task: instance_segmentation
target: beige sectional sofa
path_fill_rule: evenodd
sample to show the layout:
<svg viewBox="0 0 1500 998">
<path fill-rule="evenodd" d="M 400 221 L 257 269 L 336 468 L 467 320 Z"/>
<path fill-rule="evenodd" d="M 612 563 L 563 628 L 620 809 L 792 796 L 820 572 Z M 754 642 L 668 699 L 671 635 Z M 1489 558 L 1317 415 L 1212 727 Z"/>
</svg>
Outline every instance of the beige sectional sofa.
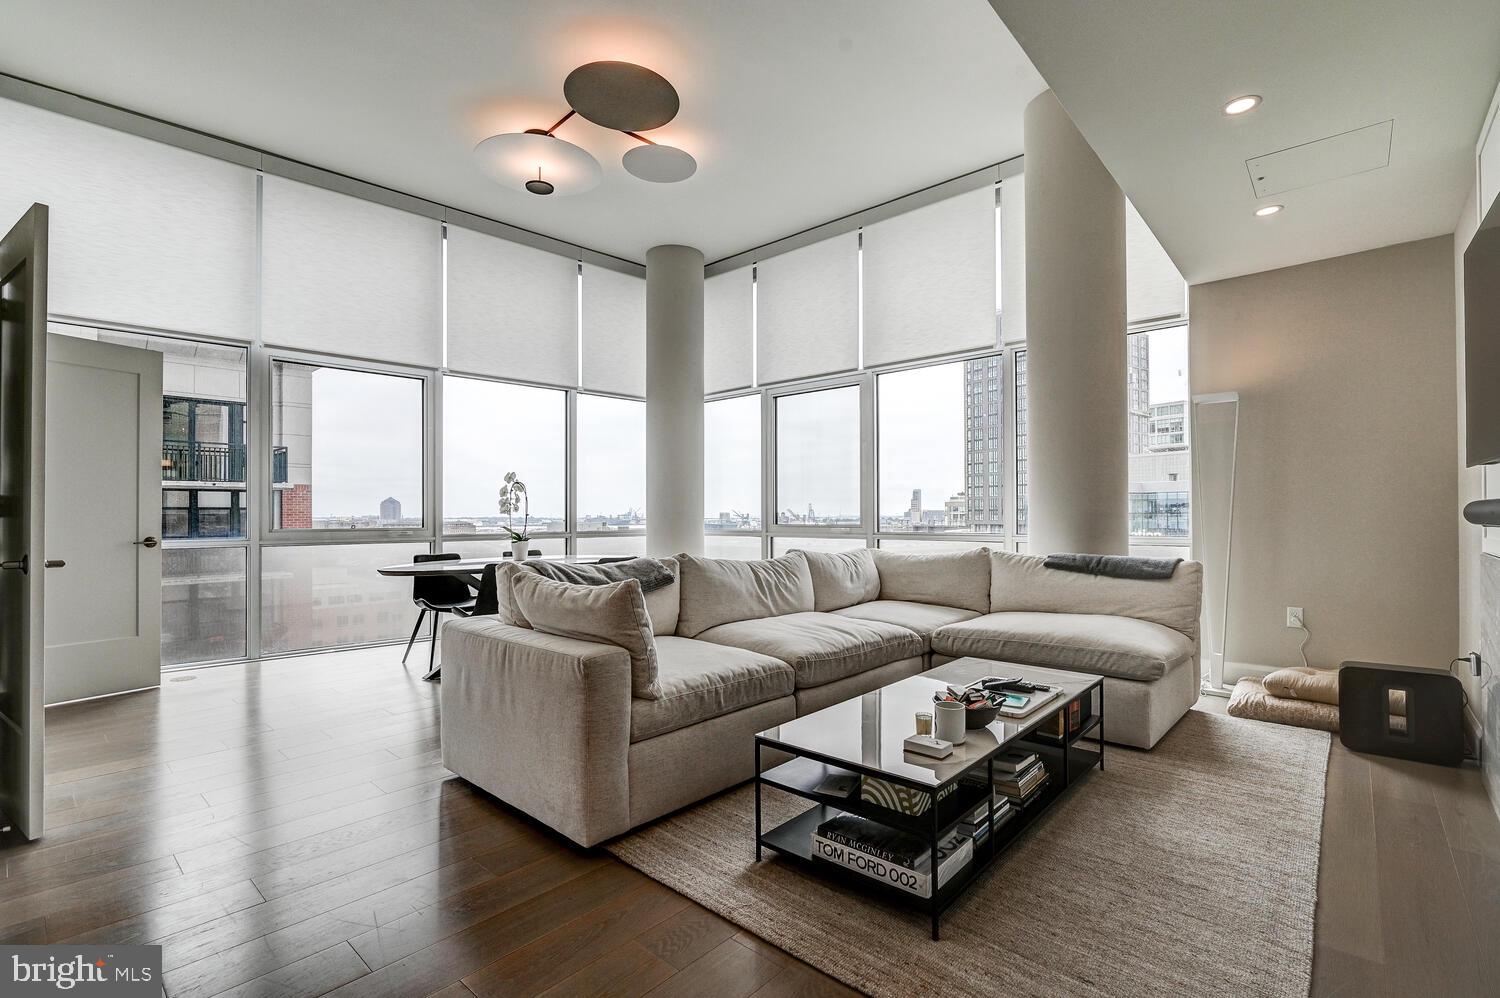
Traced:
<svg viewBox="0 0 1500 998">
<path fill-rule="evenodd" d="M 1104 675 L 1109 741 L 1145 748 L 1153 746 L 1196 700 L 1200 681 L 1198 624 L 1202 566 L 1183 561 L 1167 581 L 1120 580 L 1043 568 L 1041 558 L 982 549 L 954 554 L 904 555 L 863 549 L 837 554 L 796 551 L 776 559 L 748 562 L 682 556 L 665 560 L 678 581 L 637 599 L 640 631 L 650 631 L 648 664 L 635 634 L 617 643 L 575 636 L 598 631 L 580 619 L 551 633 L 533 628 L 517 599 L 545 596 L 513 585 L 526 566 L 506 565 L 499 573 L 499 615 L 453 621 L 443 631 L 442 750 L 447 768 L 585 846 L 597 843 L 750 778 L 754 733 L 959 657 L 976 656 Z"/>
</svg>

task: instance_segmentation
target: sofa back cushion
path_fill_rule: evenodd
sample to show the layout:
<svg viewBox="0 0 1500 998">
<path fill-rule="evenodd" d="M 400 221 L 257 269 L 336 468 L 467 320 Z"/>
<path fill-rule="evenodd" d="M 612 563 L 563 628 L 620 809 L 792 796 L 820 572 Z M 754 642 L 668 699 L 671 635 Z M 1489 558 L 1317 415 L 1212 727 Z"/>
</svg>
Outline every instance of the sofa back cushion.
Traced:
<svg viewBox="0 0 1500 998">
<path fill-rule="evenodd" d="M 880 580 L 871 549 L 861 548 L 844 552 L 803 552 L 807 558 L 814 596 L 814 610 L 824 613 L 879 599 Z"/>
<path fill-rule="evenodd" d="M 814 610 L 814 589 L 805 552 L 794 551 L 775 559 L 747 561 L 705 558 L 682 554 L 677 556 L 680 572 L 680 605 L 676 634 L 689 638 L 720 624 Z"/>
<path fill-rule="evenodd" d="M 901 554 L 877 550 L 873 552 L 880 583 L 879 598 L 957 607 L 983 613 L 990 610 L 990 566 L 987 547 L 955 553 Z"/>
<path fill-rule="evenodd" d="M 657 559 L 673 573 L 674 583 L 644 594 L 645 604 L 651 619 L 653 636 L 674 635 L 677 626 L 681 585 L 680 566 L 675 558 L 668 557 Z M 530 627 L 512 597 L 512 585 L 516 576 L 522 574 L 536 574 L 525 564 L 508 560 L 498 563 L 496 574 L 498 614 L 502 621 L 513 626 Z"/>
<path fill-rule="evenodd" d="M 609 643 L 625 649 L 631 656 L 632 696 L 655 700 L 661 696 L 656 650 L 651 621 L 639 581 L 634 579 L 598 586 L 575 585 L 544 578 L 533 572 L 521 571 L 514 574 L 511 587 L 512 599 L 524 622 L 520 625 L 542 632 L 571 638 Z"/>
<path fill-rule="evenodd" d="M 644 594 L 645 604 L 651 619 L 653 635 L 657 636 L 672 635 L 676 632 L 680 607 L 681 582 L 680 567 L 676 559 L 669 556 L 657 559 L 671 571 L 675 581 L 669 586 L 663 587 Z"/>
<path fill-rule="evenodd" d="M 991 553 L 990 612 L 1027 611 L 1114 615 L 1150 621 L 1176 630 L 1195 642 L 1198 638 L 1202 590 L 1202 565 L 1188 560 L 1178 564 L 1171 579 L 1155 580 L 1120 579 L 1046 568 L 1043 557 L 996 551 Z"/>
</svg>

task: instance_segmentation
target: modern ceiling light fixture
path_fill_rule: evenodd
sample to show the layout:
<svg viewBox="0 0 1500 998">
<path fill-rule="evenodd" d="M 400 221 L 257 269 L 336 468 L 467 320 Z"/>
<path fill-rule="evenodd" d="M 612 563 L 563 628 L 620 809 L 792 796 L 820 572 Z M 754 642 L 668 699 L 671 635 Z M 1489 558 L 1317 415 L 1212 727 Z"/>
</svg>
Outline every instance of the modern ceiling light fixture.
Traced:
<svg viewBox="0 0 1500 998">
<path fill-rule="evenodd" d="M 679 96 L 668 80 L 652 70 L 626 62 L 600 61 L 579 66 L 566 77 L 563 88 L 570 110 L 549 128 L 491 136 L 478 144 L 474 151 L 487 173 L 504 186 L 538 195 L 574 195 L 594 188 L 603 176 L 598 161 L 583 148 L 556 137 L 555 131 L 576 114 L 593 123 L 626 134 L 642 144 L 626 152 L 621 163 L 636 178 L 655 183 L 673 183 L 688 179 L 696 172 L 696 160 L 685 150 L 656 142 L 639 133 L 661 127 L 674 119 L 680 107 Z"/>
<path fill-rule="evenodd" d="M 1269 204 L 1257 208 L 1254 213 L 1258 217 L 1268 217 L 1276 214 L 1280 212 L 1284 209 L 1284 205 L 1280 204 Z"/>
<path fill-rule="evenodd" d="M 1235 116 L 1245 114 L 1257 108 L 1262 102 L 1262 98 L 1258 95 L 1243 95 L 1230 100 L 1223 106 L 1223 114 L 1230 116 Z"/>
</svg>

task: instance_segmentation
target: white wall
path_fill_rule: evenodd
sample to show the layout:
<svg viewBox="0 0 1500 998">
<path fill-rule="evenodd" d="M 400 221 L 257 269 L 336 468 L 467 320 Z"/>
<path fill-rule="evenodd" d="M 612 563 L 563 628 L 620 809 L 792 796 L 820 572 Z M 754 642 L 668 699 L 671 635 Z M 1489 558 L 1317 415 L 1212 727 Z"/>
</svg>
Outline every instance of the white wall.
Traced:
<svg viewBox="0 0 1500 998">
<path fill-rule="evenodd" d="M 1195 393 L 1238 391 L 1241 397 L 1227 661 L 1268 668 L 1296 665 L 1300 632 L 1285 627 L 1285 606 L 1303 606 L 1313 638 L 1306 648 L 1311 665 L 1331 667 L 1350 659 L 1444 667 L 1458 651 L 1458 492 L 1453 471 L 1456 419 L 1452 242 L 1440 237 L 1192 287 L 1191 381 Z"/>
</svg>

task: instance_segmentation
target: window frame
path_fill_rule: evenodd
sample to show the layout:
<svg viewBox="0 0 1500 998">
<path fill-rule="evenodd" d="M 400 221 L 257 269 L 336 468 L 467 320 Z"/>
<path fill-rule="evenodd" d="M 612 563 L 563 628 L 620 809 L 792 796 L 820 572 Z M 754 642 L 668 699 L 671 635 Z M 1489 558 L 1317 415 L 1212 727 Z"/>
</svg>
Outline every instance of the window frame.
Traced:
<svg viewBox="0 0 1500 998">
<path fill-rule="evenodd" d="M 760 558 L 770 557 L 770 528 L 766 515 L 766 490 L 765 465 L 767 405 L 766 391 L 758 388 L 734 390 L 707 396 L 704 401 L 705 410 L 710 403 L 752 397 L 758 399 L 759 409 L 760 455 L 758 501 L 760 505 L 758 510 L 760 526 L 759 531 L 719 531 L 711 532 L 704 528 L 705 552 L 709 537 L 725 537 L 757 539 L 760 545 Z"/>
<path fill-rule="evenodd" d="M 261 528 L 262 544 L 366 543 L 435 540 L 438 533 L 433 516 L 441 500 L 441 454 L 436 452 L 440 442 L 441 382 L 438 369 L 422 368 L 285 349 L 265 347 L 252 351 L 254 381 L 259 390 L 249 393 L 262 401 L 258 407 L 252 406 L 251 417 L 261 432 L 252 434 L 251 463 L 260 473 L 263 498 L 256 518 Z M 274 455 L 272 373 L 277 362 L 412 379 L 420 382 L 422 394 L 422 525 L 415 527 L 368 527 L 355 530 L 322 528 L 286 528 L 273 526 L 272 496 Z"/>
</svg>

